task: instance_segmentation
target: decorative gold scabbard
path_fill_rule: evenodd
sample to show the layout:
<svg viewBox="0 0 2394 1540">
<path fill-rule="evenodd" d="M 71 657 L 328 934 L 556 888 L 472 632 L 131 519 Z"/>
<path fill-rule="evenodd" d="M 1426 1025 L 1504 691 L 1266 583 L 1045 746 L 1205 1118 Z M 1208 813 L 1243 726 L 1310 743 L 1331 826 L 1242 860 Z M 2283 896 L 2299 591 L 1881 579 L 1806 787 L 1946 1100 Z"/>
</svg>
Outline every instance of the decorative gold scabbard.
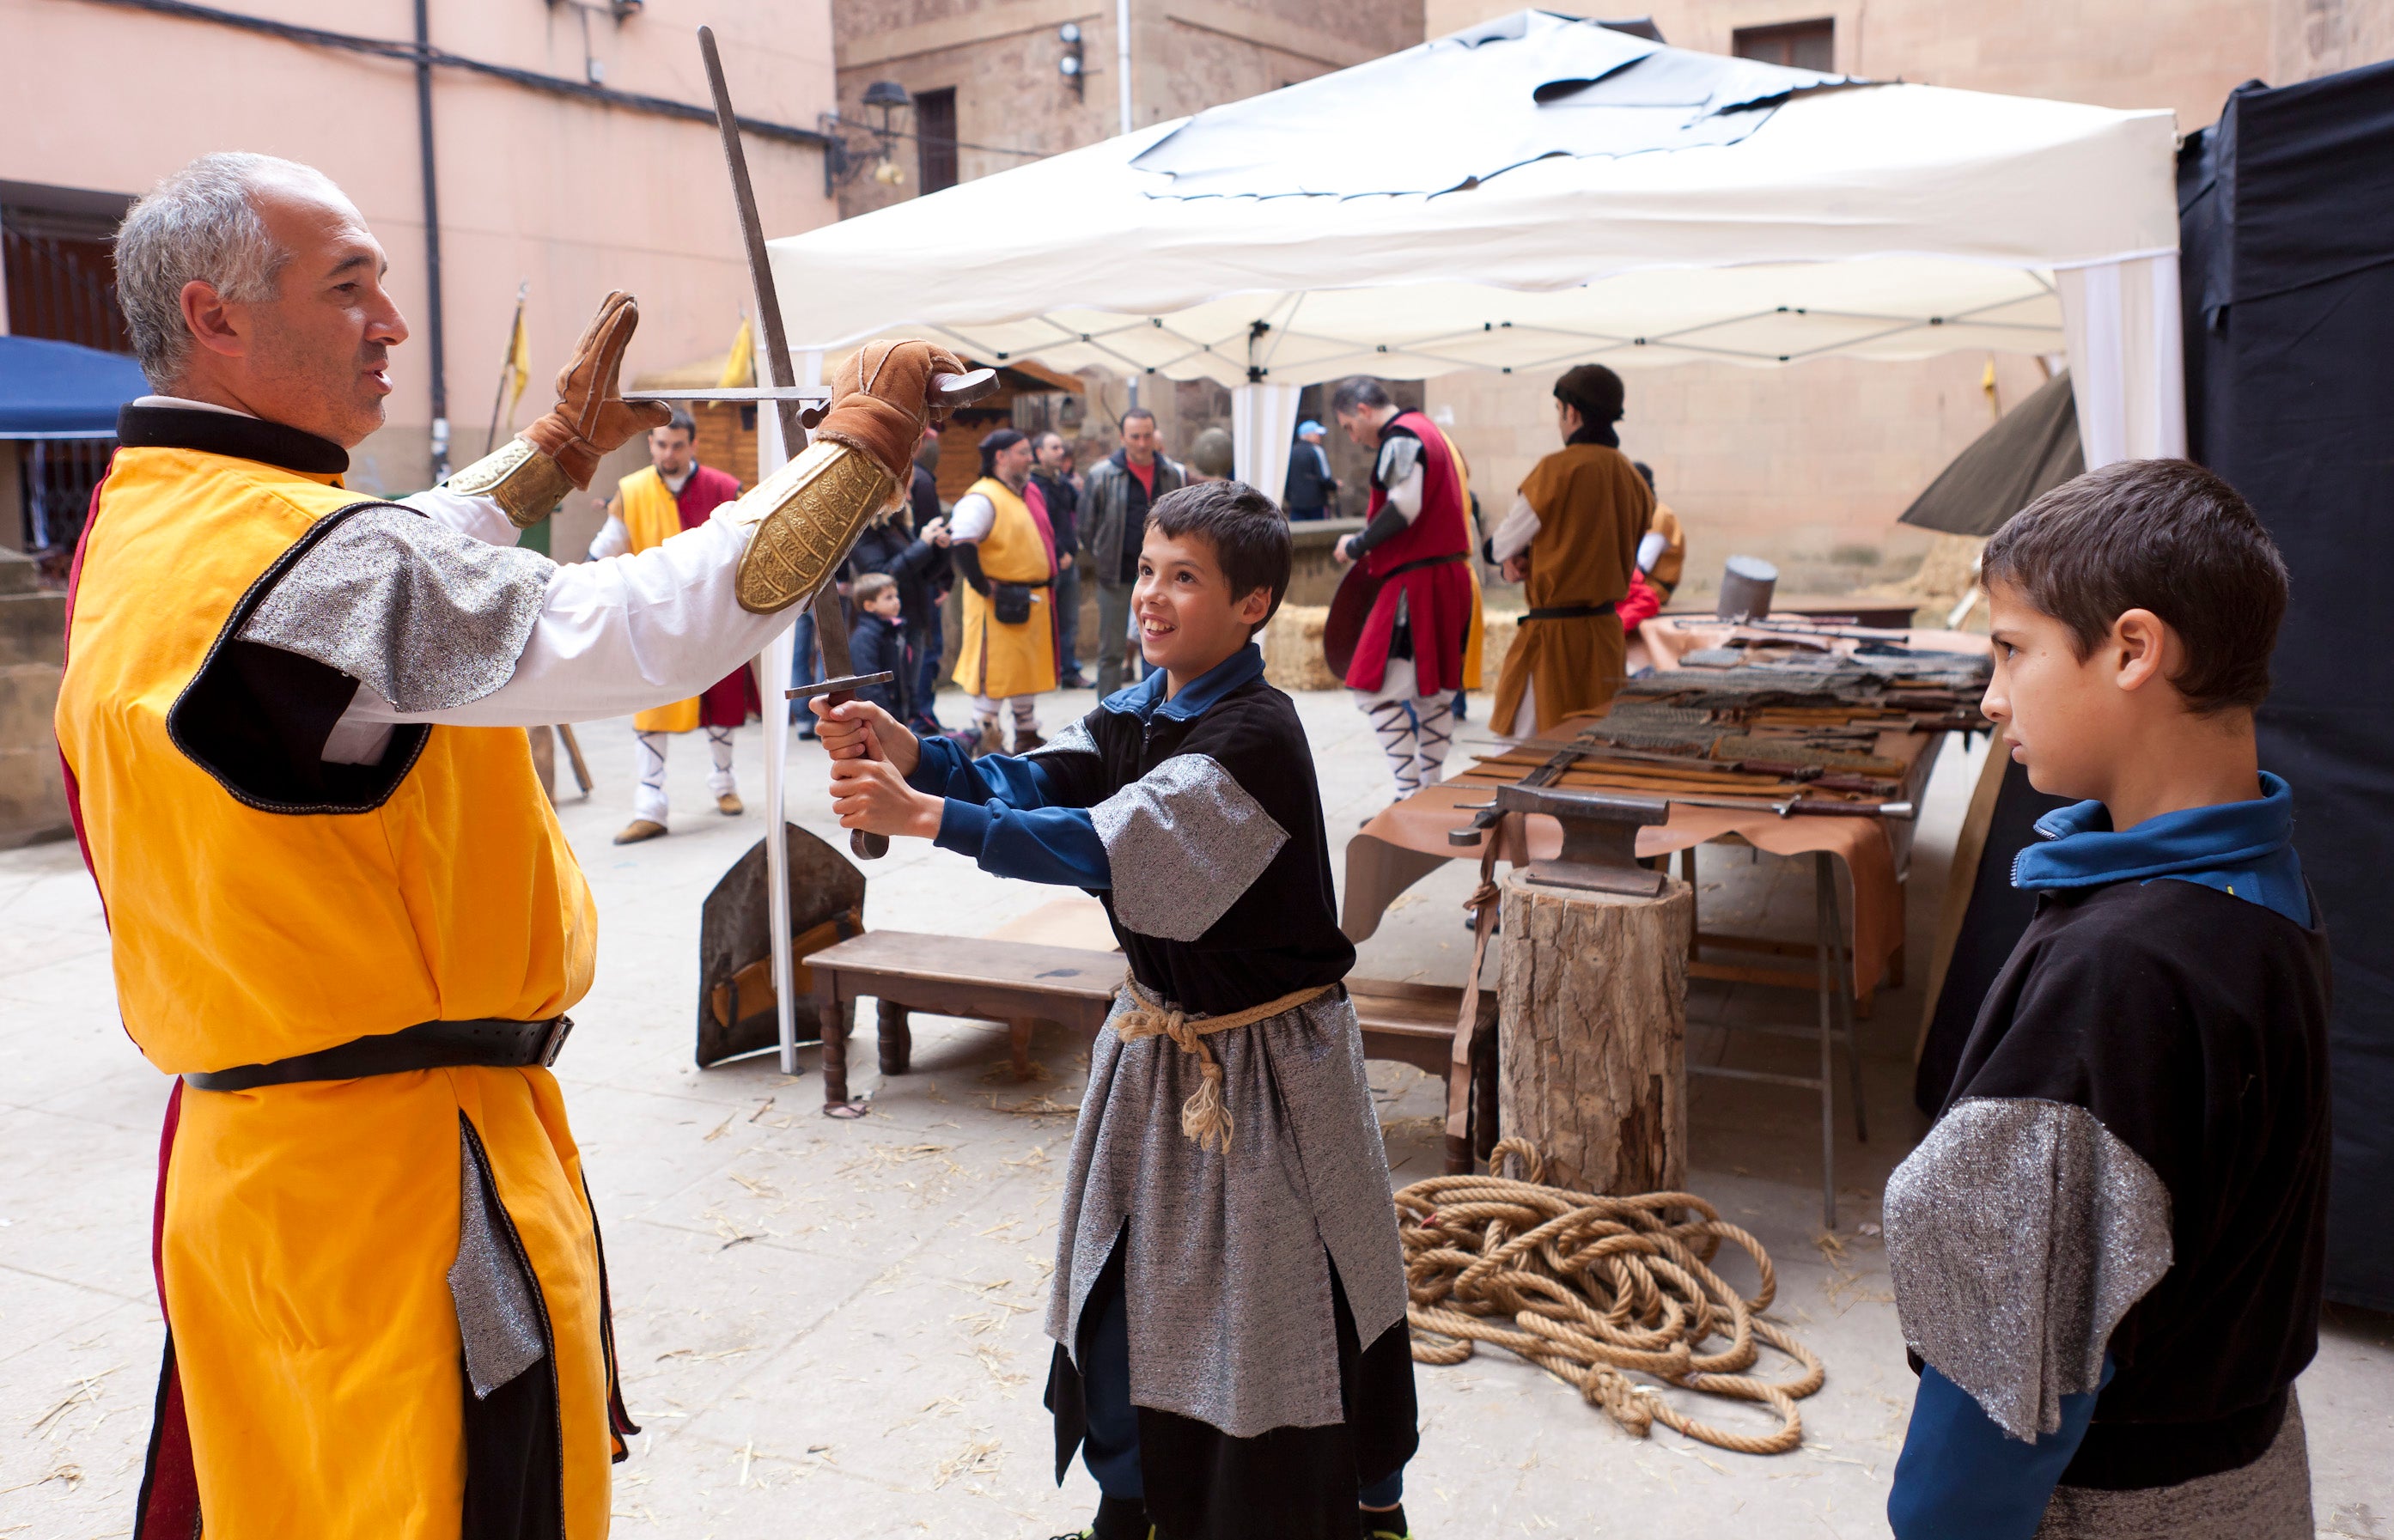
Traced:
<svg viewBox="0 0 2394 1540">
<path fill-rule="evenodd" d="M 810 598 L 826 581 L 867 523 L 896 506 L 897 482 L 869 456 L 842 443 L 817 439 L 783 467 L 743 498 L 733 520 L 756 525 L 736 572 L 736 599 L 743 610 L 759 614 L 775 613 Z"/>
<path fill-rule="evenodd" d="M 519 436 L 480 460 L 452 474 L 446 484 L 451 491 L 468 496 L 488 496 L 499 504 L 518 528 L 527 528 L 551 514 L 575 486 L 559 463 Z"/>
</svg>

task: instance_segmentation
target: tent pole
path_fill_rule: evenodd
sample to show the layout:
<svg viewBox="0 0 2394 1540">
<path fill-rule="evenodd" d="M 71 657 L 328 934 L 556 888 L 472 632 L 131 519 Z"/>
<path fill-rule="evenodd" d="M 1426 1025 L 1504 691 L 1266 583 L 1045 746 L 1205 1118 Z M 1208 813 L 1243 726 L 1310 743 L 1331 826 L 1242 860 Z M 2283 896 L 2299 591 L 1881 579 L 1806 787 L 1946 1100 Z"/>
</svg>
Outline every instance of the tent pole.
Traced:
<svg viewBox="0 0 2394 1540">
<path fill-rule="evenodd" d="M 1130 0 L 1116 0 L 1117 61 L 1120 133 L 1127 135 L 1134 127 L 1131 68 Z"/>
</svg>

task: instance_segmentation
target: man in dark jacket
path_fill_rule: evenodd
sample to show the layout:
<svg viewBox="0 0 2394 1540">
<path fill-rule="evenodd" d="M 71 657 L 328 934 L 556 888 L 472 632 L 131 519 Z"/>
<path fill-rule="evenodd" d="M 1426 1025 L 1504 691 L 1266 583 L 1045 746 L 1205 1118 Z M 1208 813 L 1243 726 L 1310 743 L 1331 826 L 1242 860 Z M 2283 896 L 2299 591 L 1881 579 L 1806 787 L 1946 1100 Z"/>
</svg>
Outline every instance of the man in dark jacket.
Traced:
<svg viewBox="0 0 2394 1540">
<path fill-rule="evenodd" d="M 898 697 L 905 707 L 888 706 L 918 731 L 940 731 L 932 712 L 936 688 L 933 675 L 941 651 L 940 607 L 954 580 L 947 551 L 948 532 L 939 510 L 935 483 L 929 472 L 916 464 L 909 512 L 867 527 L 858 539 L 845 569 L 852 578 L 877 572 L 893 579 L 900 602 L 905 652 L 910 656 L 912 672 Z M 855 664 L 859 673 L 875 671 Z"/>
<path fill-rule="evenodd" d="M 1097 691 L 1101 700 L 1123 686 L 1132 596 L 1150 504 L 1155 499 L 1188 483 L 1186 469 L 1159 452 L 1156 420 L 1151 411 L 1134 407 L 1122 417 L 1120 428 L 1123 446 L 1090 471 L 1078 502 L 1083 550 L 1099 591 Z"/>
<path fill-rule="evenodd" d="M 1299 425 L 1289 465 L 1282 507 L 1292 521 L 1317 520 L 1327 517 L 1328 505 L 1339 490 L 1337 480 L 1332 476 L 1322 442 L 1325 429 L 1318 421 L 1307 420 Z"/>
<path fill-rule="evenodd" d="M 1071 689 L 1087 688 L 1088 681 L 1081 672 L 1077 655 L 1077 627 L 1080 607 L 1080 568 L 1075 557 L 1079 545 L 1077 512 L 1079 494 L 1068 469 L 1070 448 L 1060 435 L 1049 430 L 1034 440 L 1035 463 L 1030 476 L 1041 488 L 1056 545 L 1059 570 L 1053 585 L 1058 620 L 1061 687 Z"/>
</svg>

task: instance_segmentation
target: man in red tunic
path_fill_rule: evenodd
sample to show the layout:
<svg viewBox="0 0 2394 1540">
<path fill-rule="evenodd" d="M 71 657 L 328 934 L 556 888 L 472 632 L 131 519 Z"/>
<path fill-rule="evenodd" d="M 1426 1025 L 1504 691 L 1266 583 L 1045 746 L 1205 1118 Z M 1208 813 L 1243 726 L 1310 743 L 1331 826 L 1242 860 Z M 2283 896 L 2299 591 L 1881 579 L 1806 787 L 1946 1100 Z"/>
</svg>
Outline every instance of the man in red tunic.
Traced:
<svg viewBox="0 0 2394 1540">
<path fill-rule="evenodd" d="M 1365 529 L 1340 540 L 1334 556 L 1381 582 L 1344 679 L 1372 725 L 1391 769 L 1400 798 L 1440 780 L 1451 736 L 1451 703 L 1461 687 L 1473 604 L 1464 480 L 1444 434 L 1422 413 L 1400 410 L 1379 380 L 1361 376 L 1340 383 L 1332 396 L 1332 413 L 1352 441 L 1375 453 Z"/>
<path fill-rule="evenodd" d="M 735 477 L 695 461 L 693 419 L 677 407 L 670 422 L 648 434 L 651 467 L 621 480 L 606 522 L 588 552 L 593 559 L 649 550 L 682 531 L 704 526 L 715 509 L 738 498 L 742 491 Z M 697 696 L 635 715 L 637 787 L 633 821 L 614 838 L 619 846 L 665 835 L 670 809 L 664 783 L 667 734 L 704 729 L 712 759 L 709 788 L 722 815 L 736 816 L 743 811 L 732 770 L 732 731 L 762 712 L 751 667 L 744 665 Z"/>
</svg>

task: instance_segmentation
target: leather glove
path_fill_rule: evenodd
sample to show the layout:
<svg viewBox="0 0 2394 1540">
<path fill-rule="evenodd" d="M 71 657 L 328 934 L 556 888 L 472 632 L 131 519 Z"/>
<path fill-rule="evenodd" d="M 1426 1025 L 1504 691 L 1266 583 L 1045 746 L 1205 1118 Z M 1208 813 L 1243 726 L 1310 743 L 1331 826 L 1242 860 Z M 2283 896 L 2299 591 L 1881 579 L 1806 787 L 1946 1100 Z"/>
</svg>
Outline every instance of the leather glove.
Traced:
<svg viewBox="0 0 2394 1540">
<path fill-rule="evenodd" d="M 576 489 L 586 490 L 604 455 L 640 433 L 666 425 L 672 413 L 664 402 L 628 402 L 621 398 L 619 377 L 622 358 L 638 326 L 638 302 L 629 294 L 611 291 L 589 323 L 557 380 L 558 406 L 522 430 L 521 437 L 558 464 Z"/>
<path fill-rule="evenodd" d="M 869 456 L 901 487 L 910 485 L 912 454 L 927 425 L 934 425 L 947 415 L 929 401 L 930 384 L 937 375 L 963 375 L 968 367 L 948 349 L 919 340 L 877 340 L 862 346 L 834 372 L 832 403 L 815 435 L 852 448 Z"/>
</svg>

